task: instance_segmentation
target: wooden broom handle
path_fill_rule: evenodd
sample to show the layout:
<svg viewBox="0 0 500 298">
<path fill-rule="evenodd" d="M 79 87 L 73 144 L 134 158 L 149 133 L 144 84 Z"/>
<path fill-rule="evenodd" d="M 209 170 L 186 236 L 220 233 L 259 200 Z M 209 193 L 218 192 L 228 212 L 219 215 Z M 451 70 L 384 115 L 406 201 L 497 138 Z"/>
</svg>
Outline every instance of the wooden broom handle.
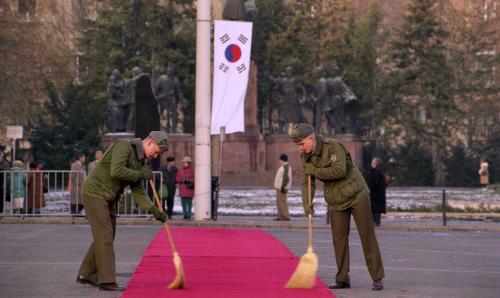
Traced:
<svg viewBox="0 0 500 298">
<path fill-rule="evenodd" d="M 311 176 L 309 175 L 307 176 L 308 180 L 307 188 L 308 194 L 308 199 L 309 207 L 311 208 L 311 212 L 308 217 L 308 225 L 309 235 L 308 239 L 309 243 L 309 248 L 312 248 L 312 207 L 311 188 Z"/>
<path fill-rule="evenodd" d="M 154 184 L 152 180 L 148 180 L 153 191 L 154 197 L 160 211 L 164 212 L 163 208 L 160 201 Z M 175 245 L 172 238 L 167 222 L 166 220 L 164 223 L 164 226 L 171 246 L 174 253 L 178 253 L 176 251 Z"/>
</svg>

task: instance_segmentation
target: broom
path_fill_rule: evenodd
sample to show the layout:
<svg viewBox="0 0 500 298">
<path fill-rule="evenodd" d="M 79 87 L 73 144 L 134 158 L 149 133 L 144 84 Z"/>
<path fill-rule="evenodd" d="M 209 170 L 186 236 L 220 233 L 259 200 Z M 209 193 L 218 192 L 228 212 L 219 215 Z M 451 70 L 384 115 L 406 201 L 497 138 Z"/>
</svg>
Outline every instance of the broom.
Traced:
<svg viewBox="0 0 500 298">
<path fill-rule="evenodd" d="M 173 261 L 176 271 L 176 276 L 174 280 L 168 285 L 168 289 L 176 289 L 183 288 L 185 280 L 183 265 L 180 257 L 176 250 L 169 228 L 167 222 L 165 221 L 164 225 L 166 233 L 172 249 L 173 253 Z M 155 199 L 159 209 L 163 212 L 164 211 L 160 201 L 154 184 L 152 180 L 149 180 L 151 188 L 152 188 Z"/>
<path fill-rule="evenodd" d="M 309 234 L 308 241 L 308 248 L 306 253 L 302 256 L 298 265 L 295 271 L 284 288 L 311 288 L 315 285 L 316 276 L 318 268 L 318 260 L 317 255 L 313 252 L 312 243 L 312 216 L 310 213 L 308 216 L 308 230 Z M 308 176 L 308 202 L 310 206 L 312 204 L 311 191 L 311 176 Z"/>
</svg>

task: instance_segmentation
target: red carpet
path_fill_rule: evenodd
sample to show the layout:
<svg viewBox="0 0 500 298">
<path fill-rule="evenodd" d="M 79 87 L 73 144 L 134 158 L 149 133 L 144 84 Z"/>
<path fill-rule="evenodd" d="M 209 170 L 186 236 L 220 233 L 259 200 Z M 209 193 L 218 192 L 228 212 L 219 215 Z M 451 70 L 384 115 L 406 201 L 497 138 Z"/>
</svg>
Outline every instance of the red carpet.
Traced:
<svg viewBox="0 0 500 298">
<path fill-rule="evenodd" d="M 172 232 L 176 247 L 184 265 L 186 280 L 185 289 L 169 290 L 165 287 L 175 278 L 175 270 L 172 260 L 172 253 L 164 230 L 162 229 L 148 247 L 141 262 L 131 278 L 123 297 L 260 297 L 334 297 L 325 284 L 318 277 L 315 287 L 309 290 L 301 289 L 287 289 L 283 288 L 298 264 L 298 259 L 281 243 L 272 236 L 260 230 L 242 229 L 200 228 L 173 228 Z"/>
</svg>

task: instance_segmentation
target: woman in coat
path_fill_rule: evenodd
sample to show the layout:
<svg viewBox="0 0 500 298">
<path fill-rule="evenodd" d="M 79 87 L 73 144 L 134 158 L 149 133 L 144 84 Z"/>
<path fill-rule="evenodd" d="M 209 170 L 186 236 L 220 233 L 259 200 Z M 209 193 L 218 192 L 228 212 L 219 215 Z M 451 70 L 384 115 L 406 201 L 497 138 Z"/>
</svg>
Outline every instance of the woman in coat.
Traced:
<svg viewBox="0 0 500 298">
<path fill-rule="evenodd" d="M 186 156 L 183 160 L 183 168 L 179 170 L 176 176 L 176 181 L 179 185 L 179 195 L 181 198 L 182 207 L 183 211 L 183 218 L 188 220 L 192 218 L 191 217 L 192 202 L 194 194 L 194 171 L 191 165 L 192 162 L 190 157 Z"/>
<path fill-rule="evenodd" d="M 40 209 L 45 207 L 45 202 L 44 193 L 47 192 L 47 178 L 42 174 L 43 162 L 41 161 L 37 161 L 33 163 L 33 168 L 28 172 L 27 179 L 27 206 L 29 214 L 40 214 Z"/>
</svg>

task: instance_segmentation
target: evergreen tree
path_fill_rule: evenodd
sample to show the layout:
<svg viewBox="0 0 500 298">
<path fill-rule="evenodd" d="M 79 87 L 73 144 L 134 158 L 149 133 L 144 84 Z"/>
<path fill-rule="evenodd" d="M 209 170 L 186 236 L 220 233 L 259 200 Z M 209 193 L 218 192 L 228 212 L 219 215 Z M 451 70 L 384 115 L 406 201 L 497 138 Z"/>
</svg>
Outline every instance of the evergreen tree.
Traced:
<svg viewBox="0 0 500 298">
<path fill-rule="evenodd" d="M 30 138 L 32 145 L 34 157 L 45 161 L 45 168 L 50 169 L 59 170 L 68 169 L 72 160 L 77 153 L 83 153 L 88 156 L 98 148 L 100 143 L 99 124 L 106 118 L 101 108 L 104 98 L 97 98 L 91 88 L 84 86 L 71 83 L 67 85 L 64 91 L 62 100 L 58 94 L 53 83 L 47 82 L 47 94 L 49 98 L 46 108 L 40 111 L 32 120 L 30 126 L 31 133 Z"/>
<path fill-rule="evenodd" d="M 261 127 L 268 128 L 271 120 L 271 112 L 274 105 L 272 98 L 272 85 L 267 75 L 274 74 L 278 67 L 279 55 L 284 54 L 278 52 L 280 49 L 280 44 L 286 41 L 286 39 L 280 40 L 275 39 L 285 31 L 289 24 L 291 11 L 284 4 L 282 0 L 257 0 L 256 5 L 258 9 L 258 13 L 257 18 L 254 23 L 252 42 L 252 59 L 255 60 L 258 70 L 257 98 L 258 100 L 258 116 Z"/>
<path fill-rule="evenodd" d="M 447 18 L 447 25 L 451 33 L 450 44 L 452 61 L 454 68 L 455 89 L 456 99 L 466 112 L 461 123 L 462 133 L 467 136 L 467 142 L 470 146 L 477 142 L 482 142 L 490 134 L 495 132 L 494 122 L 500 115 L 500 106 L 497 99 L 500 94 L 500 86 L 496 82 L 496 70 L 500 65 L 500 53 L 495 50 L 498 39 L 500 20 L 494 16 L 495 10 L 492 3 L 472 3 L 464 4 L 458 9 L 452 5 L 448 8 Z"/>
<path fill-rule="evenodd" d="M 433 185 L 434 179 L 434 171 L 432 165 L 432 157 L 429 150 L 418 141 L 416 140 L 408 140 L 404 145 L 400 147 L 394 158 L 394 163 L 390 169 L 391 174 L 394 178 L 394 185 L 411 186 L 428 186 Z"/>
<path fill-rule="evenodd" d="M 468 151 L 462 143 L 457 145 L 453 146 L 448 157 L 444 161 L 447 171 L 445 185 L 450 186 L 458 186 L 462 187 L 469 186 L 473 186 L 478 184 L 478 168 L 479 160 L 477 160 L 469 150 Z"/>
<path fill-rule="evenodd" d="M 444 182 L 444 166 L 442 162 L 445 149 L 451 135 L 451 129 L 456 125 L 459 112 L 452 98 L 451 77 L 452 70 L 447 61 L 445 44 L 447 33 L 440 24 L 436 9 L 436 0 L 411 0 L 401 28 L 390 47 L 392 58 L 395 64 L 389 82 L 393 90 L 385 89 L 393 93 L 388 99 L 388 103 L 394 105 L 395 100 L 397 109 L 391 113 L 394 121 L 393 126 L 399 129 L 397 137 L 413 138 L 425 145 L 427 149 L 431 151 L 433 167 L 436 173 L 436 184 L 441 186 Z"/>
<path fill-rule="evenodd" d="M 379 101 L 378 94 L 379 84 L 378 77 L 380 72 L 377 63 L 378 52 L 385 39 L 385 34 L 379 32 L 379 27 L 382 15 L 377 5 L 373 5 L 365 16 L 361 16 L 356 19 L 352 18 L 345 36 L 345 46 L 337 48 L 336 52 L 339 53 L 337 59 L 341 65 L 345 65 L 345 79 L 347 83 L 351 88 L 358 99 L 357 104 L 350 104 L 351 113 L 355 115 L 354 119 L 360 119 L 358 126 L 368 131 L 372 125 L 376 128 L 376 116 L 374 107 Z"/>
</svg>

